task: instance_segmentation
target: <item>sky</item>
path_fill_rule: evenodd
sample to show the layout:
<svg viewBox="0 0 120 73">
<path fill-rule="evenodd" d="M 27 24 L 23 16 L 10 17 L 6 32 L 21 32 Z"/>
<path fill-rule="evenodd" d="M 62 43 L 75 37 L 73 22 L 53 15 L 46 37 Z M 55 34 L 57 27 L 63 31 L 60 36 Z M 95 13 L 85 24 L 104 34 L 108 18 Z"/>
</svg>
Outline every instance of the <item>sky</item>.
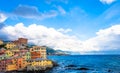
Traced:
<svg viewBox="0 0 120 73">
<path fill-rule="evenodd" d="M 0 39 L 3 40 L 14 40 L 20 37 L 28 38 L 29 42 L 30 43 L 38 45 L 43 46 L 43 45 L 48 46 L 56 50 L 60 50 L 67 51 L 79 54 L 119 54 L 120 50 L 120 4 L 120 0 L 16 0 L 10 0 L 12 1 L 6 0 L 0 0 Z"/>
</svg>

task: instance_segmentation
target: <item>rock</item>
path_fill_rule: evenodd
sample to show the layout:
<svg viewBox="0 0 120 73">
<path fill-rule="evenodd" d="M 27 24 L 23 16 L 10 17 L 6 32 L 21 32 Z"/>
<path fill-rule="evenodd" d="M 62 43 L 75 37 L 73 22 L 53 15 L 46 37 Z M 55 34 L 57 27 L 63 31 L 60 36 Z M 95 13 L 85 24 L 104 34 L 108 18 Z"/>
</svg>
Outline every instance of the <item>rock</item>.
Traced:
<svg viewBox="0 0 120 73">
<path fill-rule="evenodd" d="M 64 66 L 67 67 L 78 67 L 75 65 L 67 65 L 69 66 Z"/>
<path fill-rule="evenodd" d="M 87 68 L 81 67 L 83 68 L 78 68 L 75 70 L 89 70 L 91 69 Z"/>
<path fill-rule="evenodd" d="M 111 72 L 111 70 L 108 70 L 108 72 Z"/>
<path fill-rule="evenodd" d="M 71 65 L 73 64 L 65 66 L 65 69 L 70 70 L 70 69 L 75 70 L 77 66 L 75 65 Z"/>
<path fill-rule="evenodd" d="M 91 70 L 89 68 L 81 67 L 79 67 L 75 65 L 69 65 L 64 67 L 67 69 L 78 70 Z"/>
<path fill-rule="evenodd" d="M 53 66 L 54 67 L 59 66 L 59 64 L 53 61 L 52 60 Z"/>
</svg>

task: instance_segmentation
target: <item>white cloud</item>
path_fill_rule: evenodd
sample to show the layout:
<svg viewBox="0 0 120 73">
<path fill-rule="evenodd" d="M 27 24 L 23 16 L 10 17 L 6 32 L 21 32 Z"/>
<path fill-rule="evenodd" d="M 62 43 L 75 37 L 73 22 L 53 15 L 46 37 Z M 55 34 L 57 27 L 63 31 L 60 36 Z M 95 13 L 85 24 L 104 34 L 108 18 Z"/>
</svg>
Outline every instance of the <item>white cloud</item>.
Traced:
<svg viewBox="0 0 120 73">
<path fill-rule="evenodd" d="M 45 12 L 39 11 L 39 9 L 38 8 L 34 6 L 20 5 L 13 11 L 13 15 L 14 13 L 17 17 L 18 16 L 26 18 L 37 19 L 42 19 L 49 18 L 57 16 L 57 11 L 53 10 L 52 10 Z"/>
<path fill-rule="evenodd" d="M 0 13 L 0 23 L 3 23 L 7 18 L 7 16 L 6 16 L 2 13 Z"/>
<path fill-rule="evenodd" d="M 19 23 L 14 26 L 7 26 L 0 30 L 1 31 L 7 35 L 9 39 L 14 40 L 18 38 L 19 37 L 25 37 L 29 39 L 29 42 L 31 42 L 38 45 L 46 45 L 55 49 L 59 49 L 67 51 L 76 51 L 76 52 L 80 50 L 81 46 L 81 44 L 82 44 L 80 40 L 79 40 L 74 36 L 70 36 L 53 28 L 49 28 L 41 25 L 32 24 L 27 27 L 26 26 L 25 27 L 23 23 Z M 70 31 L 70 29 L 64 30 L 66 29 L 62 29 L 66 32 Z"/>
<path fill-rule="evenodd" d="M 67 33 L 72 31 L 72 29 L 65 29 L 61 28 L 56 31 L 58 31 L 63 33 Z"/>
<path fill-rule="evenodd" d="M 120 25 L 115 25 L 109 28 L 100 30 L 96 33 L 98 35 L 96 37 L 90 38 L 90 39 L 85 41 L 83 45 L 84 45 L 84 49 L 87 49 L 89 51 L 105 51 L 116 50 L 120 51 L 120 44 L 119 46 L 120 40 L 119 41 L 120 35 Z"/>
<path fill-rule="evenodd" d="M 57 6 L 58 10 L 61 14 L 66 14 L 66 12 L 61 6 Z"/>
<path fill-rule="evenodd" d="M 100 0 L 100 2 L 102 2 L 104 4 L 110 4 L 116 1 L 117 0 Z"/>
<path fill-rule="evenodd" d="M 14 26 L 7 26 L 1 29 L 0 30 L 3 33 L 8 36 L 9 39 L 14 40 L 18 38 L 19 37 L 25 37 L 29 39 L 29 42 L 31 42 L 38 45 L 45 45 L 51 47 L 55 49 L 58 49 L 66 51 L 79 52 L 81 54 L 96 52 L 99 52 L 104 53 L 100 51 L 113 51 L 114 53 L 114 50 L 120 51 L 120 44 L 119 46 L 120 40 L 119 41 L 120 37 L 120 25 L 118 24 L 119 25 L 114 25 L 111 27 L 104 29 L 99 30 L 96 34 L 96 36 L 84 41 L 79 40 L 77 37 L 68 35 L 64 32 L 72 31 L 69 29 L 62 29 L 64 28 L 59 29 L 49 28 L 42 25 L 30 24 L 32 25 L 26 26 L 22 23 L 19 23 Z"/>
</svg>

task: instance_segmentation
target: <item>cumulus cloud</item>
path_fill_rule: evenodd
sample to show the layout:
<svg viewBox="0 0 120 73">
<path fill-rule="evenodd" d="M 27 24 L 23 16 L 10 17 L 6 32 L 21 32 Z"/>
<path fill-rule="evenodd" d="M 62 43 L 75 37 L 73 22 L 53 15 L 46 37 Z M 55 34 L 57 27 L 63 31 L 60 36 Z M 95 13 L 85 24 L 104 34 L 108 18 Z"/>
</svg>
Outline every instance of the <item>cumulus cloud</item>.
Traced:
<svg viewBox="0 0 120 73">
<path fill-rule="evenodd" d="M 20 5 L 13 11 L 13 15 L 14 13 L 17 17 L 18 16 L 26 18 L 40 19 L 41 19 L 54 17 L 57 16 L 57 11 L 53 10 L 51 10 L 47 12 L 43 12 L 39 11 L 37 7 L 33 6 L 21 5 Z"/>
<path fill-rule="evenodd" d="M 56 31 L 58 31 L 63 33 L 67 33 L 72 31 L 72 29 L 65 29 L 61 28 Z"/>
<path fill-rule="evenodd" d="M 0 13 L 0 23 L 3 23 L 7 18 L 7 16 L 2 13 Z"/>
<path fill-rule="evenodd" d="M 117 55 L 119 50 L 120 52 L 120 44 L 119 46 L 120 40 L 119 41 L 120 35 L 120 25 L 118 24 L 119 25 L 114 25 L 108 28 L 99 30 L 96 34 L 96 36 L 84 41 L 82 41 L 75 36 L 71 36 L 64 32 L 73 31 L 69 29 L 62 29 L 64 28 L 59 29 L 49 28 L 45 26 L 42 25 L 32 24 L 28 26 L 26 26 L 22 23 L 19 23 L 13 26 L 9 26 L 11 25 L 5 27 L 1 29 L 0 28 L 0 33 L 4 33 L 6 37 L 7 35 L 8 37 L 8 39 L 14 40 L 20 37 L 24 37 L 29 39 L 29 42 L 33 43 L 37 45 L 44 45 L 48 46 L 57 50 L 59 49 L 59 50 L 75 52 L 79 52 L 81 54 L 96 54 L 94 53 L 98 54 L 102 54 L 107 53 L 116 54 L 117 52 Z"/>
<path fill-rule="evenodd" d="M 91 52 L 94 51 L 98 51 L 96 52 L 102 51 L 106 51 L 104 52 L 111 51 L 112 50 L 114 54 L 114 50 L 120 51 L 120 44 L 119 46 L 120 40 L 119 41 L 120 35 L 120 25 L 115 25 L 109 28 L 105 29 L 103 29 L 99 30 L 96 34 L 97 34 L 97 36 L 89 39 L 89 40 L 84 41 L 84 45 L 83 43 L 84 47 L 84 49 L 86 49 Z"/>
<path fill-rule="evenodd" d="M 100 0 L 100 2 L 102 2 L 104 4 L 110 4 L 116 1 L 117 0 Z"/>
<path fill-rule="evenodd" d="M 29 42 L 33 43 L 37 45 L 45 45 L 51 47 L 55 49 L 60 49 L 66 51 L 74 51 L 72 52 L 76 51 L 76 52 L 80 50 L 82 44 L 80 40 L 79 40 L 74 36 L 70 36 L 59 31 L 53 28 L 49 28 L 42 25 L 40 25 L 32 24 L 27 27 L 22 23 L 19 23 L 14 26 L 7 26 L 0 30 L 1 31 L 7 35 L 9 39 L 14 40 L 18 38 L 19 37 L 25 37 L 29 39 Z M 66 29 L 68 30 L 62 29 L 66 31 L 66 32 L 70 31 L 70 29 Z"/>
</svg>

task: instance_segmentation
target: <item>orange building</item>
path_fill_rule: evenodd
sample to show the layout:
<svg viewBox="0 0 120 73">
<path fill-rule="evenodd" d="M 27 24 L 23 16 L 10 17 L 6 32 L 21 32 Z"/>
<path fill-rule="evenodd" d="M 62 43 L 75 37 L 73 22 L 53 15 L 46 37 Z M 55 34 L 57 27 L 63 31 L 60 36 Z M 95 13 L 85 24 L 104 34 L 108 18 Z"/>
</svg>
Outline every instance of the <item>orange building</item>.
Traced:
<svg viewBox="0 0 120 73">
<path fill-rule="evenodd" d="M 16 45 L 25 44 L 27 44 L 28 40 L 29 39 L 23 38 L 18 38 L 18 40 L 13 41 Z"/>
<path fill-rule="evenodd" d="M 24 38 L 17 38 L 19 39 L 12 42 L 17 45 L 18 48 L 26 48 L 28 41 L 28 39 Z"/>
<path fill-rule="evenodd" d="M 40 46 L 33 46 L 30 50 L 30 52 L 34 52 L 40 53 L 40 57 L 38 58 L 41 58 L 46 59 L 47 55 L 46 54 L 46 47 Z M 32 53 L 31 54 L 32 57 Z"/>
<path fill-rule="evenodd" d="M 31 52 L 31 59 L 41 58 L 41 56 L 40 52 L 34 51 L 35 52 Z"/>
<path fill-rule="evenodd" d="M 24 38 L 20 38 L 18 39 L 20 44 L 27 44 L 28 39 Z"/>
<path fill-rule="evenodd" d="M 8 64 L 6 67 L 6 71 L 13 71 L 17 70 L 17 68 L 16 64 Z"/>
<path fill-rule="evenodd" d="M 22 68 L 23 62 L 23 58 L 17 58 L 17 68 L 20 69 Z"/>
<path fill-rule="evenodd" d="M 25 66 L 26 68 L 27 62 L 21 57 L 19 58 L 17 58 L 17 68 L 19 69 L 23 69 Z"/>
</svg>

